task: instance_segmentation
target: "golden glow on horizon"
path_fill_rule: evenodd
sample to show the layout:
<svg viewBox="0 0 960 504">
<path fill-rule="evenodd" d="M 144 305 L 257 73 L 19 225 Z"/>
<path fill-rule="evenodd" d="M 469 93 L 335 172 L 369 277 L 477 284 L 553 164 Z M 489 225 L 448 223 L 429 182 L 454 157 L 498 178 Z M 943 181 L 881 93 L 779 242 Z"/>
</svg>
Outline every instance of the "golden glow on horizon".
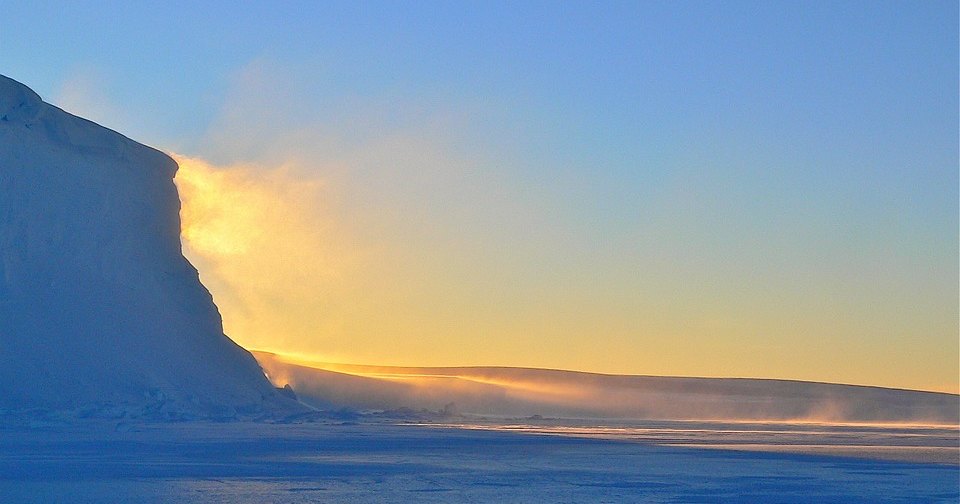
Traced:
<svg viewBox="0 0 960 504">
<path fill-rule="evenodd" d="M 319 385 L 328 394 L 354 400 L 360 397 L 379 396 L 382 405 L 394 402 L 407 406 L 423 406 L 423 401 L 444 404 L 452 402 L 465 407 L 465 411 L 486 415 L 490 410 L 473 411 L 468 408 L 494 408 L 496 404 L 518 400 L 528 404 L 603 412 L 609 418 L 627 418 L 641 410 L 651 416 L 673 411 L 669 417 L 673 421 L 694 423 L 684 432 L 696 432 L 700 423 L 719 422 L 741 427 L 724 429 L 732 433 L 759 433 L 773 427 L 780 433 L 816 435 L 819 427 L 938 429 L 955 429 L 957 424 L 945 423 L 939 417 L 918 411 L 910 419 L 893 417 L 886 421 L 853 420 L 857 414 L 856 398 L 828 395 L 817 396 L 799 414 L 761 408 L 752 410 L 750 404 L 735 405 L 735 397 L 721 392 L 715 394 L 699 389 L 672 388 L 660 390 L 655 384 L 652 389 L 636 381 L 621 381 L 620 377 L 597 379 L 597 375 L 546 370 L 487 368 L 448 368 L 372 366 L 316 362 L 267 352 L 253 352 L 261 365 L 280 378 L 273 381 L 278 387 L 288 384 L 308 395 Z M 804 426 L 803 430 L 784 430 L 783 426 Z M 664 431 L 662 427 L 650 427 L 649 430 Z M 749 411 L 758 416 L 743 418 Z M 528 412 L 536 412 L 538 407 L 530 406 Z M 787 400 L 778 406 L 789 408 Z"/>
<path fill-rule="evenodd" d="M 413 382 L 423 384 L 428 382 L 423 379 L 455 379 L 536 393 L 571 399 L 583 398 L 602 392 L 598 389 L 565 383 L 557 383 L 540 380 L 505 379 L 486 376 L 482 367 L 472 370 L 470 366 L 430 367 L 408 366 L 388 366 L 326 362 L 306 355 L 271 351 L 250 350 L 255 354 L 268 354 L 274 359 L 288 364 L 329 371 L 361 377 L 391 381 Z M 863 427 L 878 426 L 894 426 L 914 428 L 940 428 L 953 425 L 919 422 L 894 422 L 878 423 L 841 421 L 836 419 L 835 411 L 821 409 L 817 414 L 783 420 L 734 420 L 722 418 L 690 420 L 694 421 L 714 421 L 732 423 L 819 425 Z M 631 376 L 625 375 L 610 374 L 610 376 Z M 955 392 L 941 391 L 945 393 L 958 394 Z M 286 385 L 289 381 L 284 381 L 280 386 Z"/>
<path fill-rule="evenodd" d="M 476 384 L 493 386 L 508 390 L 515 396 L 549 402 L 553 400 L 576 401 L 588 397 L 595 391 L 588 387 L 567 383 L 554 383 L 541 380 L 506 379 L 487 376 L 480 372 L 460 371 L 437 369 L 382 366 L 356 365 L 321 362 L 300 356 L 271 352 L 254 352 L 255 356 L 259 353 L 268 353 L 273 358 L 282 362 L 310 368 L 324 370 L 366 378 L 405 383 L 424 389 L 436 386 L 436 380 L 459 380 Z M 283 367 L 271 367 L 279 378 L 272 380 L 275 386 L 281 387 L 291 382 Z"/>
<path fill-rule="evenodd" d="M 904 357 L 922 354 L 917 342 L 897 337 L 902 329 L 881 327 L 884 318 L 855 316 L 792 291 L 799 304 L 745 290 L 737 296 L 722 296 L 673 279 L 669 270 L 645 270 L 641 278 L 628 252 L 609 261 L 559 262 L 540 271 L 527 268 L 540 249 L 508 251 L 492 240 L 462 241 L 465 235 L 419 232 L 437 224 L 414 212 L 395 214 L 375 205 L 356 209 L 342 204 L 344 180 L 334 185 L 308 176 L 295 165 L 218 167 L 200 159 L 174 155 L 180 166 L 176 181 L 182 200 L 183 249 L 210 290 L 223 317 L 225 332 L 242 346 L 292 354 L 323 356 L 306 360 L 334 362 L 379 362 L 392 365 L 455 366 L 506 366 L 563 369 L 617 374 L 774 378 L 881 386 L 958 393 L 960 384 L 944 376 L 945 364 Z"/>
</svg>

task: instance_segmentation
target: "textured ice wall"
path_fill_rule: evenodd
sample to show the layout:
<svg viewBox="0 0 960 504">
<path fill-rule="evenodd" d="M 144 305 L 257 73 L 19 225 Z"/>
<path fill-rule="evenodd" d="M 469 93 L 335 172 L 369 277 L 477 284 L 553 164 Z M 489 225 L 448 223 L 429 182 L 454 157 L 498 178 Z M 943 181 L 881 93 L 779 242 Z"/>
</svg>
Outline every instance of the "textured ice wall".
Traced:
<svg viewBox="0 0 960 504">
<path fill-rule="evenodd" d="M 225 416 L 275 405 L 276 395 L 252 356 L 223 335 L 221 319 L 208 291 L 200 283 L 196 269 L 181 255 L 178 193 L 172 181 L 178 165 L 163 153 L 43 102 L 37 94 L 16 81 L 0 76 L 0 410 L 89 408 L 92 412 L 115 410 L 136 414 L 176 416 L 182 414 Z"/>
</svg>

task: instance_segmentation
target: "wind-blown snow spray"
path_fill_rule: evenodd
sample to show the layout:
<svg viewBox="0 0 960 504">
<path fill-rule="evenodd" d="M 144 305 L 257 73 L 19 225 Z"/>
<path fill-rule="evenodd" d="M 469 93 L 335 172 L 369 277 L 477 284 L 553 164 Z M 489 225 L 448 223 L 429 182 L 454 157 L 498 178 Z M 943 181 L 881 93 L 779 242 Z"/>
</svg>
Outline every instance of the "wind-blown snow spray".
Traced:
<svg viewBox="0 0 960 504">
<path fill-rule="evenodd" d="M 286 348 L 306 340 L 319 338 L 329 321 L 327 308 L 352 258 L 337 235 L 333 221 L 325 213 L 325 185 L 319 180 L 293 176 L 291 167 L 262 168 L 246 165 L 218 167 L 199 159 L 174 155 L 180 167 L 175 180 L 182 200 L 183 252 L 197 265 L 203 280 L 209 286 L 222 313 L 227 334 L 249 348 Z"/>
</svg>

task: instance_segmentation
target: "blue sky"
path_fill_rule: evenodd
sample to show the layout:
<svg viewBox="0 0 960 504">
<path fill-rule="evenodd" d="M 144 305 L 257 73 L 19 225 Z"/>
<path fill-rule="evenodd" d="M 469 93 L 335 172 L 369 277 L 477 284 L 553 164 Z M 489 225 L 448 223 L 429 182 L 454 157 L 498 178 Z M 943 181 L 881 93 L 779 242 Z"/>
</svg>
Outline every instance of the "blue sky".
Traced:
<svg viewBox="0 0 960 504">
<path fill-rule="evenodd" d="M 185 3 L 3 2 L 6 25 L 0 32 L 0 71 L 31 86 L 48 100 L 152 145 L 224 167 L 242 164 L 272 175 L 278 166 L 293 167 L 293 180 L 323 181 L 322 204 L 309 203 L 306 222 L 328 222 L 343 245 L 329 256 L 362 258 L 356 270 L 339 271 L 335 288 L 315 279 L 325 301 L 296 307 L 302 328 L 271 343 L 252 328 L 233 328 L 242 344 L 382 364 L 507 364 L 637 373 L 766 376 L 885 384 L 956 391 L 958 376 L 958 8 L 955 2 L 342 2 Z M 238 280 L 205 278 L 222 306 Z M 211 272 L 225 259 L 208 257 Z M 283 318 L 283 301 L 269 307 Z"/>
</svg>

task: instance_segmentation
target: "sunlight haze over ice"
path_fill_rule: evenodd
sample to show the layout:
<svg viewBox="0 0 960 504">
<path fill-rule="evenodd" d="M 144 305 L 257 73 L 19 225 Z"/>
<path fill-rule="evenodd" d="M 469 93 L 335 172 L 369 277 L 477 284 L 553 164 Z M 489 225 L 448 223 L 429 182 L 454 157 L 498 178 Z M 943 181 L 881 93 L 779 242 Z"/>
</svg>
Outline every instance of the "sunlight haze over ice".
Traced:
<svg viewBox="0 0 960 504">
<path fill-rule="evenodd" d="M 33 4 L 8 9 L 21 24 L 0 32 L 6 70 L 58 105 L 144 142 L 198 161 L 183 172 L 185 250 L 216 298 L 229 334 L 248 347 L 307 355 L 326 361 L 392 365 L 515 365 L 618 373 L 786 378 L 958 391 L 958 197 L 956 5 L 932 3 L 905 10 L 891 3 L 847 10 L 828 4 L 705 5 L 672 11 L 656 4 L 570 5 L 561 10 L 538 5 L 474 6 L 469 13 L 420 5 L 384 10 L 332 4 L 251 6 L 230 19 L 206 4 L 137 17 L 142 23 L 118 24 L 108 10 Z M 151 36 L 188 23 L 175 39 Z"/>
</svg>

